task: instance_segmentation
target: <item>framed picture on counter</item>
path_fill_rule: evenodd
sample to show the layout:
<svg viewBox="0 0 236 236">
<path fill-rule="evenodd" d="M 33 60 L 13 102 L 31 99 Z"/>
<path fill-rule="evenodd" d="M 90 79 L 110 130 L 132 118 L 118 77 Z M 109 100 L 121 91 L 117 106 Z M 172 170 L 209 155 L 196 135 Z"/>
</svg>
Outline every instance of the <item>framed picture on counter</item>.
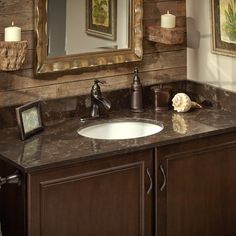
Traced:
<svg viewBox="0 0 236 236">
<path fill-rule="evenodd" d="M 117 0 L 86 0 L 86 33 L 89 35 L 106 39 L 111 40 L 116 40 L 117 22 Z"/>
<path fill-rule="evenodd" d="M 40 101 L 34 101 L 36 102 L 29 103 L 20 107 L 16 108 L 16 116 L 19 129 L 22 141 L 29 137 L 43 130 L 43 126 L 41 118 L 41 116 Z"/>
<path fill-rule="evenodd" d="M 236 0 L 210 0 L 211 4 L 211 8 L 212 28 L 212 41 L 213 46 L 212 48 L 213 53 L 229 56 L 236 57 Z"/>
</svg>

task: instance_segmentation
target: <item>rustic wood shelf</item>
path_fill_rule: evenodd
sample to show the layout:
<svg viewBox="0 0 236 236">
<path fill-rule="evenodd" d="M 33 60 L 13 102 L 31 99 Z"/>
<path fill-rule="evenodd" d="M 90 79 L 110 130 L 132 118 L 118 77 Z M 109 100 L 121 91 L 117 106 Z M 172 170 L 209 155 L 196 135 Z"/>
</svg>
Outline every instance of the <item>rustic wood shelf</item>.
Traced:
<svg viewBox="0 0 236 236">
<path fill-rule="evenodd" d="M 159 26 L 155 25 L 149 25 L 151 26 L 147 26 L 146 32 L 146 36 L 147 40 L 159 43 L 171 45 L 177 44 L 181 44 L 185 42 L 186 36 L 186 29 L 183 27 L 167 28 L 163 28 Z"/>
<path fill-rule="evenodd" d="M 15 71 L 21 69 L 23 64 L 24 63 L 28 45 L 28 42 L 26 41 L 8 42 L 4 41 L 0 41 L 0 70 L 5 71 Z"/>
</svg>

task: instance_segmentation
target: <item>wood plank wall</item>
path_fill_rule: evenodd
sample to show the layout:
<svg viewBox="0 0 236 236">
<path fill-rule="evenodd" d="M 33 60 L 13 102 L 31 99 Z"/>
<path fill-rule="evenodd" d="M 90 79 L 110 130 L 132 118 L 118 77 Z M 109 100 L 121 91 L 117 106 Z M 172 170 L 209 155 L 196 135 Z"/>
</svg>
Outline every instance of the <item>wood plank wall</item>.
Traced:
<svg viewBox="0 0 236 236">
<path fill-rule="evenodd" d="M 131 82 L 134 65 L 138 65 L 143 85 L 149 85 L 186 79 L 186 48 L 184 45 L 168 46 L 157 44 L 144 40 L 144 57 L 143 62 L 110 66 L 97 69 L 89 70 L 84 70 L 80 72 L 71 74 L 56 76 L 50 74 L 38 79 L 34 78 L 34 72 L 33 63 L 35 56 L 34 10 L 34 0 L 0 0 L 0 40 L 3 40 L 5 27 L 9 26 L 11 21 L 14 20 L 17 26 L 22 27 L 22 38 L 29 40 L 29 46 L 26 63 L 22 70 L 15 72 L 0 72 L 0 107 L 4 107 L 22 104 L 37 99 L 45 100 L 80 95 L 89 94 L 94 78 L 102 79 L 108 83 L 103 87 L 103 91 L 115 90 L 129 87 Z M 145 25 L 156 23 L 160 23 L 160 15 L 169 10 L 177 16 L 177 25 L 181 26 L 185 25 L 186 7 L 186 0 L 180 0 L 176 1 L 172 0 L 143 0 L 144 12 L 144 37 L 145 35 Z"/>
</svg>

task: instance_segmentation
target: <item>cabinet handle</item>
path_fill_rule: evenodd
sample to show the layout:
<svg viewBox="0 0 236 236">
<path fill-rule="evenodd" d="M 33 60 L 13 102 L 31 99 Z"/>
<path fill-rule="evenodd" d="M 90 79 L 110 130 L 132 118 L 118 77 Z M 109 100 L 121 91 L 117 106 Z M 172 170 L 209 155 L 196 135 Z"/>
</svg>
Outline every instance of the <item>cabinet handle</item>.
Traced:
<svg viewBox="0 0 236 236">
<path fill-rule="evenodd" d="M 167 181 L 166 176 L 164 169 L 162 165 L 160 165 L 160 169 L 163 176 L 163 183 L 161 187 L 160 186 L 160 191 L 163 191 L 165 189 Z"/>
<path fill-rule="evenodd" d="M 150 185 L 147 191 L 148 196 L 149 195 L 153 187 L 153 183 L 152 178 L 148 167 L 146 170 L 146 172 L 148 176 L 150 181 Z"/>
<path fill-rule="evenodd" d="M 14 174 L 6 177 L 1 177 L 0 175 L 0 189 L 1 191 L 1 187 L 6 184 L 16 184 L 20 185 L 21 181 L 20 180 L 20 175 L 17 173 Z"/>
</svg>

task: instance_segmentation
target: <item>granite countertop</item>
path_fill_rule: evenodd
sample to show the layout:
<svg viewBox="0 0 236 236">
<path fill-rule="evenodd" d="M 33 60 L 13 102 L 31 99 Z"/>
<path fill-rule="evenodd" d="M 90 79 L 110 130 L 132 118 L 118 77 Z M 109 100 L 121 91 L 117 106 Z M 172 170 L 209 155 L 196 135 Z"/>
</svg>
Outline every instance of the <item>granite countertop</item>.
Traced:
<svg viewBox="0 0 236 236">
<path fill-rule="evenodd" d="M 0 129 L 0 152 L 1 158 L 11 163 L 23 171 L 28 172 L 39 170 L 43 168 L 49 168 L 74 163 L 107 157 L 108 156 L 155 147 L 181 142 L 207 136 L 229 132 L 236 131 L 236 114 L 211 108 L 212 109 L 203 109 L 181 114 L 172 111 L 168 111 L 160 113 L 156 113 L 152 110 L 147 110 L 143 113 L 135 114 L 127 110 L 110 113 L 110 118 L 124 118 L 141 119 L 141 118 L 154 120 L 160 122 L 164 125 L 164 129 L 159 133 L 147 137 L 127 140 L 98 140 L 86 138 L 79 135 L 76 131 L 83 125 L 78 118 L 65 120 L 46 127 L 44 131 L 24 141 L 20 140 L 17 128 Z"/>
</svg>

